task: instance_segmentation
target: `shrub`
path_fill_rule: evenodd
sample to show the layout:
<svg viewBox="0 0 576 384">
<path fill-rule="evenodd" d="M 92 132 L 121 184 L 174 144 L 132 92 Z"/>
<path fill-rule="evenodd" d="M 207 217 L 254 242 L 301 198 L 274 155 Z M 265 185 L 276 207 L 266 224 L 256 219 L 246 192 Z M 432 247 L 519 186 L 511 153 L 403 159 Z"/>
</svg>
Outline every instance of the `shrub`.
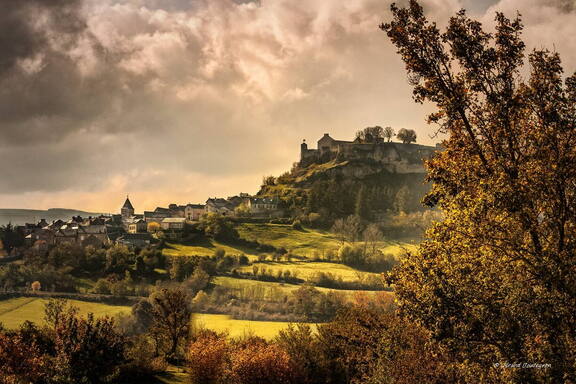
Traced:
<svg viewBox="0 0 576 384">
<path fill-rule="evenodd" d="M 214 257 L 217 258 L 222 258 L 226 255 L 226 251 L 222 248 L 217 248 L 214 253 Z"/>
<path fill-rule="evenodd" d="M 248 265 L 249 263 L 249 258 L 244 254 L 240 254 L 242 255 L 238 256 L 238 260 L 237 261 L 238 265 Z"/>
<path fill-rule="evenodd" d="M 126 351 L 126 356 L 129 362 L 121 368 L 121 373 L 117 380 L 118 383 L 137 383 L 146 382 L 153 375 L 160 373 L 165 372 L 168 366 L 166 360 L 162 357 L 156 356 L 155 349 L 147 335 L 140 335 L 132 338 Z"/>
<path fill-rule="evenodd" d="M 297 230 L 303 230 L 302 224 L 300 220 L 297 219 L 293 221 L 292 225 L 292 229 Z"/>
<path fill-rule="evenodd" d="M 4 384 L 34 382 L 45 382 L 48 376 L 48 367 L 47 360 L 42 356 L 37 344 L 24 341 L 22 335 L 16 334 L 9 335 L 0 331 L 0 364 L 1 370 L 0 383 Z"/>
<path fill-rule="evenodd" d="M 234 348 L 230 357 L 231 363 L 229 377 L 230 375 L 230 382 L 236 384 L 267 384 L 271 383 L 280 384 L 285 384 L 298 383 L 297 378 L 296 369 L 287 352 L 275 344 L 269 344 L 259 339 L 249 339 Z"/>
<path fill-rule="evenodd" d="M 343 244 L 338 251 L 338 255 L 341 262 L 347 265 L 355 266 L 363 264 L 363 253 L 361 248 L 357 246 L 352 246 L 347 244 Z"/>
</svg>

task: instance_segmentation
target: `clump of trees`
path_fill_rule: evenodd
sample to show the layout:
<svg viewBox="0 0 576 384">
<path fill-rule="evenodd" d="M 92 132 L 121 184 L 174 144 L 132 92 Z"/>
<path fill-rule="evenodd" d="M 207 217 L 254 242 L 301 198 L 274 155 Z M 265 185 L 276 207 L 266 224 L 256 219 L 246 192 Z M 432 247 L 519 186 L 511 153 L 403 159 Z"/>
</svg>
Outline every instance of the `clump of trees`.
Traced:
<svg viewBox="0 0 576 384">
<path fill-rule="evenodd" d="M 377 144 L 385 141 L 389 143 L 395 135 L 402 142 L 406 144 L 416 142 L 417 136 L 415 131 L 411 129 L 401 128 L 396 135 L 393 128 L 388 126 L 383 128 L 380 126 L 376 126 L 372 127 L 367 127 L 361 130 L 357 131 L 355 141 L 365 144 Z"/>
<path fill-rule="evenodd" d="M 226 334 L 220 334 L 207 330 L 202 330 L 191 344 L 187 355 L 191 378 L 192 382 L 199 384 L 212 383 L 252 384 L 265 383 L 273 383 L 286 384 L 297 383 L 299 377 L 298 368 L 291 359 L 288 353 L 276 343 L 272 343 L 260 338 L 252 337 L 238 341 L 229 341 Z"/>
<path fill-rule="evenodd" d="M 220 241 L 236 241 L 239 239 L 239 235 L 232 223 L 227 217 L 214 213 L 209 213 L 202 216 L 200 220 L 199 229 L 203 231 L 205 235 Z"/>
</svg>

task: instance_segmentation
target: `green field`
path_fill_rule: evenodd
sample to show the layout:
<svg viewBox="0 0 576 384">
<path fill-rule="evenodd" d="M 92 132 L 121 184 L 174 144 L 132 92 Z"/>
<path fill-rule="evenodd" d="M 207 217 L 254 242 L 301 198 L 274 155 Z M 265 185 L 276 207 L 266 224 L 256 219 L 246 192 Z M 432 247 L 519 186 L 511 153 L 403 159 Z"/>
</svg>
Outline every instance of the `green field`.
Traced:
<svg viewBox="0 0 576 384">
<path fill-rule="evenodd" d="M 291 225 L 277 224 L 265 224 L 243 223 L 236 226 L 241 237 L 247 240 L 256 241 L 279 248 L 283 248 L 298 256 L 309 258 L 318 257 L 322 258 L 328 250 L 337 251 L 341 244 L 334 234 L 323 230 L 312 229 L 294 230 Z M 218 247 L 225 250 L 227 254 L 234 255 L 245 254 L 251 260 L 256 260 L 260 252 L 251 248 L 221 243 L 211 239 L 203 238 L 194 243 L 182 244 L 168 242 L 163 252 L 165 256 L 212 256 Z M 378 247 L 384 253 L 399 257 L 407 251 L 413 251 L 417 245 L 404 242 L 387 240 L 380 242 Z"/>
<path fill-rule="evenodd" d="M 253 273 L 253 266 L 256 266 L 260 269 L 265 268 L 268 274 L 275 275 L 278 270 L 285 271 L 289 269 L 294 277 L 295 272 L 298 279 L 309 280 L 316 274 L 320 272 L 325 272 L 330 273 L 337 277 L 341 277 L 343 281 L 357 281 L 361 276 L 369 274 L 378 275 L 373 273 L 361 272 L 351 267 L 342 264 L 326 262 L 291 261 L 290 261 L 291 262 L 269 262 L 255 263 L 250 266 L 245 266 L 238 268 L 238 272 Z"/>
<path fill-rule="evenodd" d="M 17 328 L 23 322 L 27 320 L 40 324 L 44 324 L 44 304 L 49 300 L 42 298 L 34 298 L 23 297 L 0 301 L 0 322 L 7 328 Z M 69 300 L 69 303 L 79 308 L 80 314 L 85 315 L 91 313 L 98 317 L 107 315 L 112 316 L 121 313 L 126 313 L 130 311 L 130 307 L 126 306 L 118 306 L 99 303 L 79 301 L 75 300 Z"/>
<path fill-rule="evenodd" d="M 231 319 L 228 315 L 206 314 L 196 314 L 194 317 L 194 322 L 195 326 L 214 330 L 220 332 L 227 331 L 230 337 L 258 336 L 267 339 L 273 339 L 279 332 L 287 327 L 290 324 L 286 322 L 262 321 L 239 320 Z M 311 325 L 315 328 L 314 324 Z"/>
<path fill-rule="evenodd" d="M 324 231 L 311 229 L 295 230 L 289 225 L 275 224 L 251 224 L 242 224 L 237 227 L 240 236 L 248 240 L 256 240 L 262 243 L 272 245 L 278 248 L 284 248 L 289 251 L 298 255 L 308 257 L 312 257 L 315 251 L 321 252 L 330 249 L 338 249 L 340 244 L 337 238 L 331 233 Z"/>
<path fill-rule="evenodd" d="M 224 249 L 227 255 L 236 255 L 245 254 L 251 260 L 257 259 L 257 252 L 253 250 L 244 247 L 227 245 L 210 239 L 203 239 L 196 244 L 189 244 L 167 243 L 163 251 L 164 256 L 212 256 L 218 248 Z"/>
<path fill-rule="evenodd" d="M 337 237 L 332 233 L 327 231 L 307 228 L 302 230 L 294 230 L 291 225 L 275 224 L 260 224 L 247 223 L 237 226 L 238 231 L 242 237 L 248 240 L 256 240 L 262 243 L 273 245 L 278 248 L 282 247 L 300 256 L 311 258 L 317 254 L 321 255 L 329 249 L 336 250 L 342 245 Z M 416 245 L 404 242 L 387 240 L 380 242 L 378 247 L 383 253 L 392 254 L 399 257 L 407 251 L 412 251 L 416 249 Z"/>
<path fill-rule="evenodd" d="M 232 319 L 226 315 L 200 314 L 194 314 L 194 326 L 206 328 L 221 332 L 227 331 L 231 337 L 238 337 L 246 335 L 254 335 L 269 339 L 273 338 L 277 335 L 278 331 L 285 328 L 289 323 L 281 322 L 238 320 Z M 44 305 L 48 299 L 40 298 L 29 298 L 23 297 L 0 301 L 0 321 L 6 328 L 11 329 L 18 328 L 20 324 L 27 320 L 40 324 L 44 324 Z M 86 302 L 74 300 L 68 300 L 71 304 L 79 308 L 82 315 L 89 313 L 93 313 L 97 317 L 106 315 L 111 316 L 121 313 L 126 313 L 130 312 L 130 307 L 126 306 L 117 306 L 99 303 Z"/>
<path fill-rule="evenodd" d="M 238 278 L 223 276 L 218 276 L 212 281 L 216 285 L 237 290 L 241 292 L 250 290 L 250 297 L 258 297 L 267 300 L 273 301 L 279 298 L 279 296 L 285 296 L 290 294 L 294 291 L 301 287 L 301 285 L 280 283 L 276 282 L 269 282 Z M 393 292 L 383 291 L 349 290 L 342 290 L 320 287 L 315 287 L 321 292 L 326 293 L 331 291 L 344 293 L 348 296 L 352 296 L 357 292 L 372 294 L 378 292 L 385 294 L 393 295 Z"/>
</svg>

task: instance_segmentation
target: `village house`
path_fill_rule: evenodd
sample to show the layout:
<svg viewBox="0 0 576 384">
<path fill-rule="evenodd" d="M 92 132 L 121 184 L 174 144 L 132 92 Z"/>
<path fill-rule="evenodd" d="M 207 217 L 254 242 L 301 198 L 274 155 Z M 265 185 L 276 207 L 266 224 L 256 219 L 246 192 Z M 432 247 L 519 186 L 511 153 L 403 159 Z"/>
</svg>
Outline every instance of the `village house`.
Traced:
<svg viewBox="0 0 576 384">
<path fill-rule="evenodd" d="M 186 206 L 174 204 L 170 204 L 168 208 L 170 215 L 170 217 L 175 218 L 181 218 L 185 217 L 185 208 Z"/>
<path fill-rule="evenodd" d="M 127 233 L 122 235 L 116 240 L 116 244 L 125 245 L 132 248 L 144 248 L 150 245 L 152 241 L 152 236 L 147 233 Z"/>
<path fill-rule="evenodd" d="M 233 215 L 235 207 L 227 200 L 223 198 L 210 198 L 206 201 L 205 208 L 205 213 L 216 213 L 224 216 L 228 216 Z"/>
<path fill-rule="evenodd" d="M 152 222 L 161 223 L 163 219 L 171 217 L 168 209 L 159 207 L 152 211 L 145 211 L 144 214 L 144 220 L 148 223 Z"/>
<path fill-rule="evenodd" d="M 128 224 L 128 233 L 142 233 L 147 232 L 147 222 L 143 219 L 137 219 L 132 222 Z"/>
<path fill-rule="evenodd" d="M 246 204 L 251 216 L 258 217 L 278 217 L 282 216 L 282 211 L 279 207 L 279 201 L 277 198 L 263 197 L 252 197 L 247 200 Z"/>
<path fill-rule="evenodd" d="M 198 221 L 202 215 L 206 213 L 205 209 L 205 205 L 199 204 L 187 204 L 185 207 L 185 218 L 189 221 Z"/>
<path fill-rule="evenodd" d="M 165 218 L 161 223 L 161 228 L 166 231 L 182 231 L 184 228 L 186 220 L 185 218 Z"/>
<path fill-rule="evenodd" d="M 186 224 L 186 218 L 165 218 L 161 223 L 161 227 L 163 231 L 167 238 L 171 239 L 176 240 L 181 238 Z"/>
</svg>

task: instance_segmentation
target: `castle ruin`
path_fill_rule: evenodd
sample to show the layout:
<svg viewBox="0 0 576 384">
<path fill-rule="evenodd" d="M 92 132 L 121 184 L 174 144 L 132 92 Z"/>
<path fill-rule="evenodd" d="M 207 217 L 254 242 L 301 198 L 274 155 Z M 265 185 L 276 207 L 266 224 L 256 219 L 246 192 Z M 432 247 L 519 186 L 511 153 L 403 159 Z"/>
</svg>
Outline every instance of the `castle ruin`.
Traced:
<svg viewBox="0 0 576 384">
<path fill-rule="evenodd" d="M 409 144 L 390 142 L 363 143 L 359 140 L 349 141 L 335 140 L 326 132 L 323 137 L 318 140 L 317 145 L 317 149 L 309 149 L 305 139 L 301 145 L 300 166 L 307 166 L 314 163 L 325 163 L 333 160 L 342 161 L 369 161 L 374 162 L 381 166 L 391 173 L 425 173 L 424 160 L 432 156 L 435 152 L 439 150 L 439 145 L 435 146 L 427 146 L 416 144 Z"/>
</svg>

